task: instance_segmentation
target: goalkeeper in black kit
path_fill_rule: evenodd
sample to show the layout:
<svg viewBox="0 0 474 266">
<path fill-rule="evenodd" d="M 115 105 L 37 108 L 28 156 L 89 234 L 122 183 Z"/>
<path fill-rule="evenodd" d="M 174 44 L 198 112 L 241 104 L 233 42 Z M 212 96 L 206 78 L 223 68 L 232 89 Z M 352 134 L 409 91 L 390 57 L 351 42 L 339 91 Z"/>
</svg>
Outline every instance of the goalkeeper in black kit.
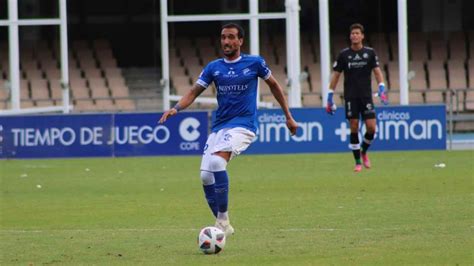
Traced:
<svg viewBox="0 0 474 266">
<path fill-rule="evenodd" d="M 333 66 L 334 71 L 331 80 L 328 94 L 326 111 L 330 114 L 334 114 L 336 107 L 333 101 L 333 95 L 341 73 L 344 72 L 344 88 L 345 110 L 346 117 L 349 121 L 350 125 L 350 149 L 352 150 L 355 161 L 355 166 L 354 171 L 359 173 L 362 169 L 362 164 L 365 168 L 370 169 L 371 165 L 367 152 L 374 138 L 376 123 L 376 118 L 374 106 L 372 98 L 371 79 L 371 72 L 373 71 L 378 84 L 378 96 L 383 104 L 388 104 L 383 77 L 375 51 L 371 48 L 363 45 L 364 35 L 364 27 L 358 23 L 350 26 L 350 39 L 351 43 L 350 47 L 341 50 Z M 362 144 L 360 144 L 358 132 L 359 132 L 359 121 L 360 117 L 365 122 L 366 128 L 366 133 L 364 134 Z"/>
</svg>

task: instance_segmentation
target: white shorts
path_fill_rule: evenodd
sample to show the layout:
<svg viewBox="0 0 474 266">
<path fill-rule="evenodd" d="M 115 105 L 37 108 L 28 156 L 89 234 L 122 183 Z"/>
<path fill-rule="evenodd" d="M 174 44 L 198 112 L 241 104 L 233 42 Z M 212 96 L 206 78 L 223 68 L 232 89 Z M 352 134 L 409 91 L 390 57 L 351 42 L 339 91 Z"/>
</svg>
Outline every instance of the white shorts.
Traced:
<svg viewBox="0 0 474 266">
<path fill-rule="evenodd" d="M 220 130 L 216 132 L 211 133 L 208 138 L 205 146 L 201 164 L 201 170 L 210 171 L 209 162 L 212 155 L 213 154 L 220 151 L 231 152 L 231 159 L 247 149 L 255 137 L 255 133 L 247 129 L 240 127 L 234 128 L 225 128 Z"/>
</svg>

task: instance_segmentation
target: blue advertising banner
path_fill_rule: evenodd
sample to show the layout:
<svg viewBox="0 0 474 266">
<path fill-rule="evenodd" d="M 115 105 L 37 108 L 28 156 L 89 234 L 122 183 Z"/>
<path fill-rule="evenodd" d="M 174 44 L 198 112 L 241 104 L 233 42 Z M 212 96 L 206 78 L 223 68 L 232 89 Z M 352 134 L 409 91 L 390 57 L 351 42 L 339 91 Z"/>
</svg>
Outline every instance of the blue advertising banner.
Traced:
<svg viewBox="0 0 474 266">
<path fill-rule="evenodd" d="M 163 125 L 156 123 L 161 114 L 153 113 L 69 115 L 25 116 L 0 117 L 0 158 L 28 158 L 132 156 L 167 155 L 201 155 L 208 135 L 208 112 L 183 112 L 170 119 Z M 257 117 L 259 124 L 257 136 L 245 154 L 336 152 L 348 151 L 350 129 L 342 109 L 338 110 L 334 116 L 328 116 L 323 108 L 303 109 L 291 109 L 294 116 L 300 127 L 295 137 L 290 135 L 285 123 L 285 118 L 280 109 L 259 110 Z M 372 150 L 419 150 L 446 149 L 446 117 L 445 106 L 401 106 L 377 107 L 377 130 Z M 366 130 L 363 126 L 359 139 Z"/>
<path fill-rule="evenodd" d="M 285 117 L 280 109 L 259 110 L 257 117 L 259 125 L 256 139 L 245 153 L 249 154 L 294 153 L 333 152 L 348 151 L 350 128 L 343 110 L 339 109 L 334 116 L 328 115 L 323 108 L 305 109 L 292 109 L 292 113 L 300 128 L 295 136 L 290 135 L 285 123 Z M 446 149 L 446 110 L 444 105 L 434 106 L 424 106 L 400 106 L 380 107 L 376 108 L 377 116 L 377 130 L 372 150 L 419 150 Z M 359 138 L 361 141 L 366 129 L 363 125 Z"/>
<path fill-rule="evenodd" d="M 155 155 L 181 155 L 202 154 L 208 133 L 208 117 L 207 112 L 183 112 L 169 119 L 163 124 L 156 124 L 161 115 L 153 114 L 128 114 L 116 115 L 114 129 L 112 136 L 115 152 L 115 156 L 132 156 Z"/>
<path fill-rule="evenodd" d="M 152 113 L 136 114 L 101 114 L 79 115 L 18 116 L 0 117 L 0 158 L 39 158 L 72 157 L 130 156 L 169 155 L 182 155 L 201 154 L 207 137 L 208 123 L 207 112 L 185 112 L 177 115 L 162 125 L 157 123 L 161 114 Z"/>
</svg>

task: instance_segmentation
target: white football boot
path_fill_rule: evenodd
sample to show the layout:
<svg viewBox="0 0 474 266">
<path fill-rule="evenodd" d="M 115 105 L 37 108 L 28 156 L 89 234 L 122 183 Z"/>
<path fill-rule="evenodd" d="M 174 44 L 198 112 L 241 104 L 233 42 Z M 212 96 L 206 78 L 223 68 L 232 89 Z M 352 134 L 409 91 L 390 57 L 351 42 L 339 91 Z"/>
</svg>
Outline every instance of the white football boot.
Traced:
<svg viewBox="0 0 474 266">
<path fill-rule="evenodd" d="M 215 226 L 223 231 L 226 237 L 230 235 L 234 234 L 234 229 L 230 224 L 229 220 L 225 220 L 217 219 L 215 225 Z"/>
</svg>

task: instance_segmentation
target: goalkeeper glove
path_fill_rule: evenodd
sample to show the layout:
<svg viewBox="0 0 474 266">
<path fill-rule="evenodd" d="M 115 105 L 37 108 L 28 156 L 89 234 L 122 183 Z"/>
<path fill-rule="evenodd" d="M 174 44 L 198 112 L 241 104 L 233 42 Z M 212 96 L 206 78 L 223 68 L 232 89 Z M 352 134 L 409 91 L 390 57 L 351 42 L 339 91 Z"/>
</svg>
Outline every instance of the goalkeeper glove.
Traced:
<svg viewBox="0 0 474 266">
<path fill-rule="evenodd" d="M 333 97 L 334 91 L 331 89 L 329 89 L 327 97 L 327 101 L 326 112 L 331 115 L 335 115 L 334 114 L 337 108 L 336 103 L 335 105 L 333 101 Z"/>
<path fill-rule="evenodd" d="M 388 103 L 388 98 L 385 92 L 385 84 L 383 83 L 379 83 L 378 90 L 378 97 L 379 97 L 381 102 L 385 105 L 389 104 Z"/>
</svg>

